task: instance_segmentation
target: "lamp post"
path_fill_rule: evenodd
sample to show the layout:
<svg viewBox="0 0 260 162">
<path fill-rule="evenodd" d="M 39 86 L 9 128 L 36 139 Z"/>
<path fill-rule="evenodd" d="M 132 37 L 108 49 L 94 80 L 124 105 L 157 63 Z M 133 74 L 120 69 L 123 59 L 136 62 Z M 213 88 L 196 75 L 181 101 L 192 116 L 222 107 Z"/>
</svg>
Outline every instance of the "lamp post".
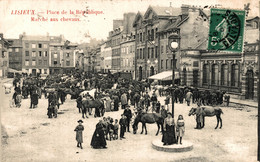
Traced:
<svg viewBox="0 0 260 162">
<path fill-rule="evenodd" d="M 172 60 L 173 58 L 172 65 L 172 116 L 174 119 L 174 92 L 175 76 L 175 69 L 174 65 L 175 61 L 175 53 L 179 48 L 179 43 L 180 35 L 179 37 L 179 32 L 177 29 L 177 33 L 175 33 L 171 34 L 168 38 L 168 44 L 170 51 L 171 49 L 172 55 Z"/>
<path fill-rule="evenodd" d="M 257 59 L 258 63 L 258 91 L 257 89 L 258 93 L 258 149 L 257 160 L 260 161 L 260 142 L 259 144 L 260 138 L 260 61 L 259 63 L 260 59 L 260 31 L 259 24 L 260 26 L 260 21 L 259 19 L 258 26 L 259 30 L 259 34 L 258 49 L 258 61 Z M 259 7 L 260 5 L 260 0 L 259 2 Z M 260 11 L 260 8 L 259 9 Z"/>
</svg>

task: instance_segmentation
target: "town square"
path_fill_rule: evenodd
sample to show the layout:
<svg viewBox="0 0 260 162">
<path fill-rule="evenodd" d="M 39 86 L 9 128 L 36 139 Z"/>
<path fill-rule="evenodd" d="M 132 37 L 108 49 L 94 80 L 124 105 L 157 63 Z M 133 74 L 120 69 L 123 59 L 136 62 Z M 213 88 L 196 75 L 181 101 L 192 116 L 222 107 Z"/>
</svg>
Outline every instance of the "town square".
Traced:
<svg viewBox="0 0 260 162">
<path fill-rule="evenodd" d="M 160 2 L 154 1 L 80 1 L 52 1 L 34 2 L 29 0 L 27 4 L 16 1 L 1 1 L 2 15 L 7 16 L 0 19 L 0 42 L 1 57 L 0 61 L 1 135 L 1 161 L 7 162 L 48 161 L 116 161 L 151 161 L 204 162 L 219 161 L 250 162 L 259 161 L 259 89 L 259 41 L 260 35 L 259 2 L 243 0 L 235 5 L 235 1 L 228 2 L 217 0 L 207 2 L 200 0 L 194 2 L 182 1 L 177 2 L 165 1 Z M 14 19 L 20 26 L 11 23 Z M 24 16 L 19 12 L 28 12 Z"/>
</svg>

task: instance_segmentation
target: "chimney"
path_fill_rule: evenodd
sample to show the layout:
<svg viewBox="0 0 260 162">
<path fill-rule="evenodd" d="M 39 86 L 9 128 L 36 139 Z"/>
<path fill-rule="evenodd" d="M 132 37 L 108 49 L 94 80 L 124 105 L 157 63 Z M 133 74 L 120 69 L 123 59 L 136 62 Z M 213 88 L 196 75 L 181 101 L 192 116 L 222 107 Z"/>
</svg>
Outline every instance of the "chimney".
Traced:
<svg viewBox="0 0 260 162">
<path fill-rule="evenodd" d="M 65 38 L 63 37 L 65 36 L 61 34 L 60 37 L 60 38 L 62 42 Z"/>
<path fill-rule="evenodd" d="M 23 35 L 21 33 L 19 36 L 19 39 L 22 39 L 23 37 Z"/>
<path fill-rule="evenodd" d="M 183 16 L 187 16 L 189 13 L 189 5 L 182 5 L 181 8 L 181 13 Z"/>
</svg>

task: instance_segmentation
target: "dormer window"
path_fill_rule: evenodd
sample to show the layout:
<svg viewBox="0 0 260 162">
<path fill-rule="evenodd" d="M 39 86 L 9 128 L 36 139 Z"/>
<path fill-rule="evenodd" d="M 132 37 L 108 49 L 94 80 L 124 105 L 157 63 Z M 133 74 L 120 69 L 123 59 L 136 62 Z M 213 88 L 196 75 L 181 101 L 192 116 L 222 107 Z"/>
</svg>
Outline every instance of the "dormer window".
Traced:
<svg viewBox="0 0 260 162">
<path fill-rule="evenodd" d="M 256 29 L 258 28 L 258 24 L 255 20 L 252 24 L 252 26 L 255 30 Z"/>
</svg>

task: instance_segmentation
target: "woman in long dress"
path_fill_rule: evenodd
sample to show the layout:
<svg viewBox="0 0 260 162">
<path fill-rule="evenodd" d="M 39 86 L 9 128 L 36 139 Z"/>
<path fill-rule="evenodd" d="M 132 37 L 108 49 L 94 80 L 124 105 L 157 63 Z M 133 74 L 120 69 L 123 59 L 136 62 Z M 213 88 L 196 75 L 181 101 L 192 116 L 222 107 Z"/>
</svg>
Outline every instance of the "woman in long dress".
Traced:
<svg viewBox="0 0 260 162">
<path fill-rule="evenodd" d="M 103 148 L 107 148 L 106 145 L 107 145 L 104 132 L 104 128 L 103 130 L 104 126 L 102 120 L 100 120 L 98 124 L 97 122 L 96 128 L 93 134 L 91 141 L 91 146 L 95 149 Z"/>
<path fill-rule="evenodd" d="M 118 96 L 114 95 L 113 97 L 114 101 L 114 111 L 118 111 L 119 104 L 119 100 Z"/>
<path fill-rule="evenodd" d="M 106 112 L 110 112 L 111 110 L 111 100 L 109 96 L 107 96 L 106 99 Z"/>
<path fill-rule="evenodd" d="M 168 112 L 167 114 L 167 118 L 165 118 L 164 123 L 164 130 L 162 140 L 163 144 L 164 143 L 163 145 L 171 145 L 177 143 L 175 133 L 175 128 L 174 117 L 173 119 L 171 113 Z"/>
</svg>

